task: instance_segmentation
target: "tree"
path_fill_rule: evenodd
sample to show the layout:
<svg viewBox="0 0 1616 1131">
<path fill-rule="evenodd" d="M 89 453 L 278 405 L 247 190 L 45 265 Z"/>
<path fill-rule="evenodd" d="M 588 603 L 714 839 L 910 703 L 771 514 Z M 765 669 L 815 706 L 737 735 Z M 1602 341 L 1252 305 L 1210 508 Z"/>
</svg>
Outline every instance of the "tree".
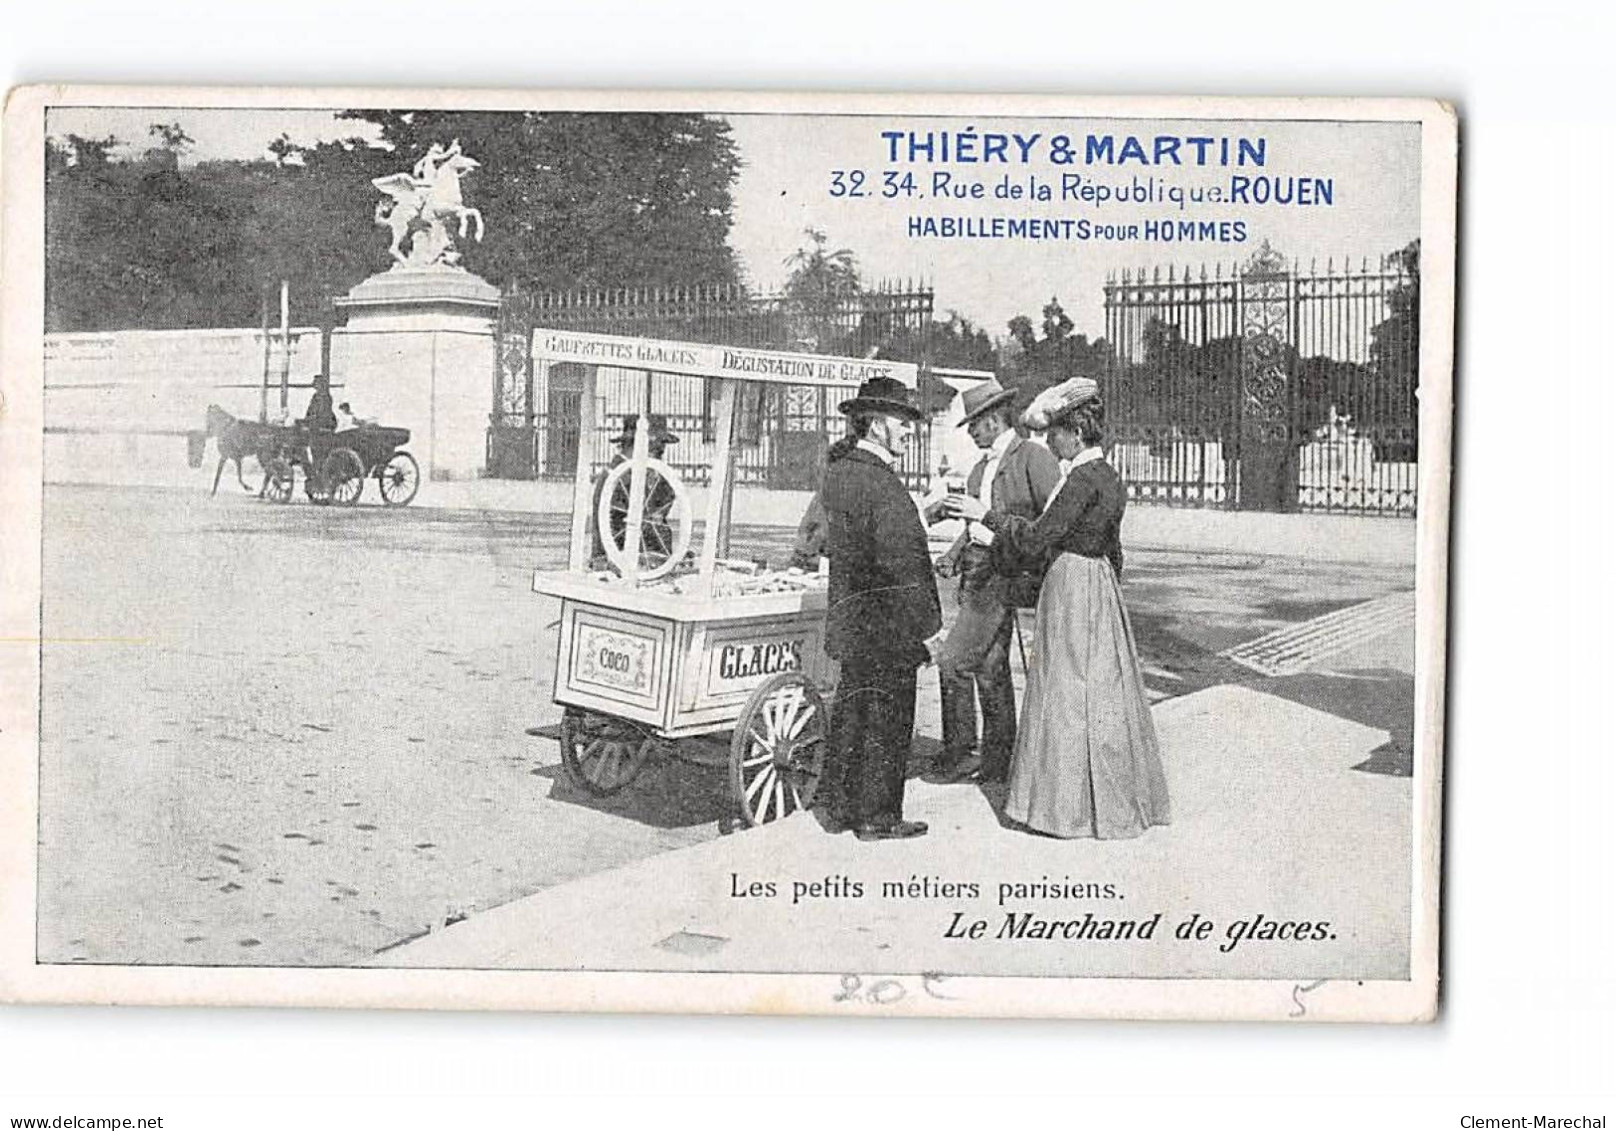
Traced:
<svg viewBox="0 0 1616 1131">
<path fill-rule="evenodd" d="M 935 367 L 992 371 L 996 368 L 998 352 L 989 335 L 956 312 L 951 311 L 946 319 L 917 326 L 902 325 L 885 336 L 877 354 L 880 359 L 913 362 L 921 366 L 918 396 L 921 408 L 932 414 L 942 411 L 955 396 L 955 389 L 931 372 Z"/>
<path fill-rule="evenodd" d="M 792 270 L 783 290 L 787 296 L 805 301 L 854 296 L 862 291 L 855 254 L 847 247 L 827 252 L 828 237 L 822 229 L 807 228 L 802 234 L 808 238 L 808 244 L 800 247 L 783 261 Z"/>
<path fill-rule="evenodd" d="M 1110 370 L 1112 349 L 1102 338 L 1091 342 L 1082 334 L 1073 334 L 1074 324 L 1055 296 L 1041 310 L 1041 322 L 1036 332 L 1029 316 L 1019 314 L 1008 322 L 1011 345 L 1003 383 L 1017 391 L 1016 407 L 1023 410 L 1040 391 L 1075 376 L 1098 378 Z"/>
<path fill-rule="evenodd" d="M 412 165 L 432 144 L 460 138 L 462 149 L 482 163 L 464 182 L 468 197 L 489 219 L 485 241 L 465 248 L 464 265 L 500 285 L 516 281 L 528 289 L 603 288 L 732 283 L 739 277 L 728 241 L 740 158 L 726 122 L 698 114 L 638 114 L 353 110 L 342 116 L 378 126 L 383 147 L 342 154 L 361 157 L 370 177 Z"/>
<path fill-rule="evenodd" d="M 828 237 L 822 229 L 809 228 L 802 231 L 807 241 L 783 261 L 790 271 L 783 288 L 794 337 L 810 347 L 835 352 L 835 340 L 846 335 L 843 315 L 856 309 L 856 301 L 863 291 L 855 254 L 847 247 L 828 251 Z"/>
<path fill-rule="evenodd" d="M 178 154 L 186 152 L 194 146 L 194 140 L 185 131 L 178 122 L 164 124 L 153 124 L 148 129 L 148 136 L 157 139 L 160 148 Z"/>
<path fill-rule="evenodd" d="M 302 148 L 284 136 L 269 144 L 265 160 L 184 162 L 192 141 L 176 123 L 150 127 L 157 146 L 137 158 L 113 159 L 117 139 L 66 138 L 46 143 L 47 325 L 50 330 L 256 325 L 262 291 L 282 279 L 290 281 L 294 321 L 306 324 L 322 317 L 326 300 L 390 265 L 386 240 L 372 222 L 377 195 L 370 179 L 409 167 L 433 143 L 460 137 L 463 149 L 483 164 L 466 180 L 467 199 L 487 216 L 486 239 L 465 247 L 462 264 L 500 286 L 519 281 L 527 290 L 734 283 L 739 275 L 727 242 L 739 159 L 725 122 L 692 114 L 574 114 L 354 111 L 346 116 L 378 124 L 383 143 L 350 138 Z"/>
<path fill-rule="evenodd" d="M 303 163 L 304 147 L 294 143 L 288 134 L 283 132 L 267 146 L 267 151 L 277 165 L 298 164 Z"/>
</svg>

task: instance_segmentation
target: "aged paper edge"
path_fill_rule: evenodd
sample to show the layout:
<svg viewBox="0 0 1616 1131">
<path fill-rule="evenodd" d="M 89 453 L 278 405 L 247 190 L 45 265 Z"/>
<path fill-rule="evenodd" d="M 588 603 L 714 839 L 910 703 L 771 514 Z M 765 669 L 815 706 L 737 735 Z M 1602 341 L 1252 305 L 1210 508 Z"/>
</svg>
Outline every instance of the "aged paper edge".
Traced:
<svg viewBox="0 0 1616 1131">
<path fill-rule="evenodd" d="M 373 1008 L 1132 1019 L 1430 1021 L 1437 1009 L 1457 198 L 1457 118 L 1451 105 L 1428 99 L 603 91 L 423 90 L 351 87 L 247 88 L 39 84 L 10 91 L 5 107 L 0 208 L 4 282 L 0 323 L 0 637 L 15 640 L 40 634 L 43 397 L 43 161 L 45 108 L 52 106 L 328 107 L 361 103 L 379 107 L 748 113 L 940 115 L 1414 122 L 1421 126 L 1422 299 L 1419 502 L 1417 522 L 1416 732 L 1409 981 L 1346 982 L 957 977 L 933 996 L 912 971 L 890 976 L 917 984 L 899 1001 L 885 1006 L 845 1000 L 835 975 L 331 969 L 38 965 L 35 961 L 40 656 L 37 647 L 6 645 L 0 655 L 0 999 L 31 1002 Z"/>
</svg>

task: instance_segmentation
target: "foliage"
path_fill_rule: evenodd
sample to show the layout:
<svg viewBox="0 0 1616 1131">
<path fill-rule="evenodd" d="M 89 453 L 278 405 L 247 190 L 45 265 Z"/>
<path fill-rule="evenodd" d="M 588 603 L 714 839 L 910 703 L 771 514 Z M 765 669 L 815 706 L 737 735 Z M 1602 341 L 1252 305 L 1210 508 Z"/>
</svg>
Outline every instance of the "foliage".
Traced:
<svg viewBox="0 0 1616 1131">
<path fill-rule="evenodd" d="M 845 352 L 836 346 L 837 339 L 844 337 L 843 326 L 846 314 L 860 310 L 863 287 L 855 254 L 848 248 L 828 250 L 828 236 L 823 230 L 810 228 L 803 231 L 807 242 L 785 259 L 784 265 L 791 269 L 782 290 L 791 337 L 799 348 L 816 349 L 826 352 Z M 879 341 L 884 335 L 882 326 L 865 325 L 853 334 L 854 339 Z"/>
<path fill-rule="evenodd" d="M 467 248 L 464 265 L 501 286 L 517 281 L 530 290 L 733 282 L 738 274 L 727 242 L 733 205 L 732 188 L 741 162 L 726 122 L 696 114 L 626 114 L 352 110 L 342 116 L 375 124 L 390 151 L 378 159 L 375 149 L 366 154 L 381 175 L 412 165 L 434 143 L 460 138 L 462 149 L 483 164 L 465 180 L 468 199 L 491 220 L 484 243 Z"/>
<path fill-rule="evenodd" d="M 291 283 L 294 322 L 318 321 L 326 300 L 390 265 L 385 235 L 372 222 L 378 195 L 369 180 L 407 168 L 434 142 L 460 138 L 463 149 L 483 164 L 466 179 L 467 200 L 488 218 L 485 241 L 465 247 L 462 264 L 500 286 L 518 282 L 530 289 L 728 283 L 739 274 L 727 244 L 739 158 L 726 123 L 694 114 L 571 114 L 359 111 L 345 115 L 380 127 L 381 144 L 352 139 L 303 148 L 282 135 L 259 161 L 180 162 L 192 142 L 177 125 L 154 125 L 150 132 L 158 147 L 132 159 L 113 158 L 119 140 L 72 136 L 46 143 L 47 329 L 66 330 L 256 325 L 266 287 L 283 278 Z"/>
<path fill-rule="evenodd" d="M 910 361 L 922 365 L 922 374 L 918 391 L 921 407 L 930 414 L 943 411 L 956 394 L 954 388 L 931 374 L 932 368 L 970 369 L 991 372 L 997 368 L 997 351 L 989 335 L 956 312 L 950 312 L 946 319 L 917 326 L 905 326 L 888 336 L 877 355 L 884 359 Z"/>
<path fill-rule="evenodd" d="M 784 261 L 790 272 L 782 291 L 795 345 L 822 352 L 916 363 L 923 371 L 918 391 L 921 407 L 930 412 L 941 411 L 955 395 L 953 388 L 930 374 L 932 366 L 993 370 L 997 353 L 988 334 L 954 312 L 946 320 L 919 322 L 906 295 L 913 287 L 897 291 L 865 286 L 854 251 L 846 248 L 830 249 L 828 236 L 822 229 L 804 229 L 805 243 Z"/>
<path fill-rule="evenodd" d="M 1102 338 L 1090 342 L 1086 335 L 1073 333 L 1075 326 L 1055 296 L 1042 309 L 1042 322 L 1036 331 L 1027 315 L 1016 315 L 1008 324 L 1011 341 L 1010 356 L 1003 375 L 1003 384 L 1017 390 L 1016 407 L 1023 410 L 1038 393 L 1051 386 L 1076 376 L 1100 377 L 1112 367 L 1112 349 Z"/>
<path fill-rule="evenodd" d="M 792 269 L 784 288 L 784 294 L 789 298 L 809 303 L 826 299 L 840 299 L 857 295 L 862 289 L 856 257 L 849 248 L 827 251 L 828 236 L 822 229 L 807 228 L 803 233 L 809 241 L 786 258 L 785 265 Z"/>
<path fill-rule="evenodd" d="M 1240 418 L 1243 343 L 1237 334 L 1199 344 L 1185 339 L 1178 325 L 1151 317 L 1143 328 L 1140 356 L 1131 362 L 1118 361 L 1109 371 L 1112 418 L 1148 430 L 1165 445 L 1175 437 L 1223 441 L 1229 450 Z M 1368 406 L 1376 406 L 1375 420 L 1414 420 L 1418 362 L 1419 248 L 1417 240 L 1390 257 L 1408 278 L 1387 290 L 1387 316 L 1371 328 L 1367 360 L 1360 362 L 1319 355 L 1303 357 L 1289 343 L 1278 362 L 1291 378 L 1292 441 L 1302 446 L 1330 428 L 1364 423 L 1353 418 Z M 1372 436 L 1378 460 L 1413 460 L 1416 456 L 1413 427 L 1405 431 L 1377 429 Z M 1031 322 L 1023 317 L 1011 325 L 1012 332 L 1023 344 L 1032 337 Z"/>
</svg>

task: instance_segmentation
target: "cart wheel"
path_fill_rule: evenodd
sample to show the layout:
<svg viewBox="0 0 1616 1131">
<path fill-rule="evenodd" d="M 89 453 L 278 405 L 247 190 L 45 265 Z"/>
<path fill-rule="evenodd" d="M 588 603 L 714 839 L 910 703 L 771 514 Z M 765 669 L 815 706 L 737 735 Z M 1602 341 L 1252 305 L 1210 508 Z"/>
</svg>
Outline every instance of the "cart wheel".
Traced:
<svg viewBox="0 0 1616 1131">
<path fill-rule="evenodd" d="M 294 471 L 291 463 L 283 457 L 276 457 L 271 460 L 265 469 L 261 493 L 264 498 L 277 503 L 289 503 L 292 497 L 294 486 Z"/>
<path fill-rule="evenodd" d="M 804 673 L 783 673 L 772 678 L 755 690 L 738 722 L 731 743 L 730 772 L 732 792 L 742 820 L 749 826 L 761 825 L 810 806 L 821 775 L 827 732 L 827 713 L 817 688 Z"/>
<path fill-rule="evenodd" d="M 411 502 L 417 493 L 420 481 L 418 464 L 411 454 L 400 451 L 394 453 L 387 463 L 377 470 L 376 475 L 384 504 L 388 506 L 404 506 Z"/>
<path fill-rule="evenodd" d="M 638 578 L 643 581 L 654 580 L 669 573 L 684 561 L 689 550 L 693 527 L 689 495 L 677 473 L 664 461 L 653 458 L 646 461 L 646 486 L 647 502 L 657 479 L 666 486 L 673 498 L 664 522 L 654 521 L 648 511 L 642 514 Z M 623 574 L 627 574 L 629 562 L 626 547 L 632 462 L 627 461 L 610 469 L 602 483 L 595 519 L 607 559 Z M 619 542 L 618 530 L 625 532 Z"/>
<path fill-rule="evenodd" d="M 337 448 L 329 453 L 322 465 L 322 477 L 330 501 L 345 506 L 356 506 L 362 493 L 365 477 L 364 466 L 357 453 L 348 448 Z"/>
<path fill-rule="evenodd" d="M 570 782 L 592 796 L 607 797 L 619 792 L 634 780 L 651 752 L 651 742 L 635 724 L 601 715 L 574 711 L 569 708 L 562 719 L 560 741 L 563 767 Z"/>
</svg>

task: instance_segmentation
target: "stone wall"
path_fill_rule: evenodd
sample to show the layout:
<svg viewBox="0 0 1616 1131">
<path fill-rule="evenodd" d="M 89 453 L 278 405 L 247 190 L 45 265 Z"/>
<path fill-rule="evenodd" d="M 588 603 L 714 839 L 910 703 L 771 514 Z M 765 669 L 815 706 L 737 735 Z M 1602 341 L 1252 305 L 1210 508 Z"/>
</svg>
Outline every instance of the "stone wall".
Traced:
<svg viewBox="0 0 1616 1131">
<path fill-rule="evenodd" d="M 206 407 L 215 403 L 234 415 L 258 419 L 265 371 L 265 336 L 256 328 L 46 334 L 44 365 L 44 474 L 47 481 L 170 484 L 196 480 L 186 461 L 186 432 L 204 429 Z M 301 326 L 290 331 L 289 408 L 294 416 L 304 411 L 321 358 L 319 329 Z M 268 403 L 271 418 L 279 414 L 283 350 L 279 332 L 271 331 Z"/>
</svg>

